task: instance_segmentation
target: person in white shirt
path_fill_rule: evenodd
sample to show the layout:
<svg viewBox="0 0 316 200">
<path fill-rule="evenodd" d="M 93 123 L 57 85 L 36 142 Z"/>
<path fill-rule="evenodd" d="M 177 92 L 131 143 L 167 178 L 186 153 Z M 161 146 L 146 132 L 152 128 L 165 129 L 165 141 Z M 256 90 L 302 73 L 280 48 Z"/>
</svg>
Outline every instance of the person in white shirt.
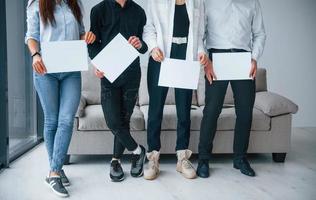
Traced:
<svg viewBox="0 0 316 200">
<path fill-rule="evenodd" d="M 246 157 L 247 152 L 252 121 L 252 116 L 256 89 L 255 80 L 257 69 L 257 62 L 263 52 L 266 37 L 261 8 L 258 0 L 205 0 L 206 13 L 206 46 L 209 52 L 209 56 L 212 60 L 212 53 L 235 52 L 251 52 L 252 56 L 252 67 L 249 76 L 254 80 L 216 81 L 216 73 L 213 69 L 212 62 L 205 68 L 206 79 L 205 104 L 204 113 L 201 126 L 199 149 L 199 162 L 197 171 L 197 175 L 203 178 L 209 177 L 209 166 L 210 154 L 212 151 L 213 141 L 217 128 L 217 121 L 222 109 L 225 95 L 229 83 L 231 84 L 234 96 L 236 111 L 236 120 L 234 142 L 234 167 L 247 176 L 255 176 L 255 172 L 251 167 Z"/>
<path fill-rule="evenodd" d="M 157 178 L 159 171 L 159 153 L 161 146 L 160 139 L 161 125 L 165 101 L 168 92 L 168 88 L 158 86 L 158 82 L 160 70 L 160 66 L 165 57 L 170 58 L 186 60 L 199 60 L 204 67 L 209 61 L 204 48 L 204 43 L 203 39 L 205 31 L 204 4 L 204 0 L 148 0 L 147 23 L 144 29 L 143 39 L 148 44 L 148 49 L 151 54 L 148 67 L 148 79 L 149 103 L 148 120 L 147 133 L 148 149 L 147 158 L 149 162 L 144 172 L 144 178 L 151 180 Z M 181 173 L 184 177 L 191 179 L 196 177 L 196 172 L 189 160 L 192 152 L 188 150 L 190 134 L 190 114 L 192 98 L 192 90 L 186 89 L 179 89 L 175 88 L 175 96 L 178 122 L 177 127 L 177 140 L 176 148 L 178 160 L 177 165 L 177 171 Z"/>
</svg>

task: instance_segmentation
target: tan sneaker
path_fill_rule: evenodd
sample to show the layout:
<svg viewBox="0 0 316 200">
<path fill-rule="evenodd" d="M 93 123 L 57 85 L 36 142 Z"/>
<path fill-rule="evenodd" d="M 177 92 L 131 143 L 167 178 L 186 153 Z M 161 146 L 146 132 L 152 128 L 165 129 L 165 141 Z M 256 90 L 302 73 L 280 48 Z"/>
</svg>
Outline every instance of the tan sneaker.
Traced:
<svg viewBox="0 0 316 200">
<path fill-rule="evenodd" d="M 152 151 L 152 152 L 147 153 L 147 158 L 149 162 L 145 168 L 144 173 L 144 178 L 147 180 L 153 180 L 157 178 L 159 174 L 159 162 L 160 152 L 156 151 Z"/>
<path fill-rule="evenodd" d="M 197 177 L 196 172 L 192 164 L 189 160 L 192 154 L 192 151 L 188 150 L 179 150 L 181 151 L 177 151 L 177 157 L 178 159 L 177 166 L 176 170 L 181 173 L 184 177 L 189 179 L 193 179 Z"/>
</svg>

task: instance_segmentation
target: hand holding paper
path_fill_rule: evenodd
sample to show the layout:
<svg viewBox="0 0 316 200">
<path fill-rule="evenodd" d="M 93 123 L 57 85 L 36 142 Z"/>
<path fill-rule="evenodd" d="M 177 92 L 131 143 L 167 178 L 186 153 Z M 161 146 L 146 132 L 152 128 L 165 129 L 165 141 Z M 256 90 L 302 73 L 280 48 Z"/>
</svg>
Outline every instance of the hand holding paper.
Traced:
<svg viewBox="0 0 316 200">
<path fill-rule="evenodd" d="M 131 45 L 128 42 L 120 33 L 92 60 L 92 63 L 99 71 L 104 72 L 104 76 L 112 83 L 122 74 L 139 55 L 138 51 Z"/>
</svg>

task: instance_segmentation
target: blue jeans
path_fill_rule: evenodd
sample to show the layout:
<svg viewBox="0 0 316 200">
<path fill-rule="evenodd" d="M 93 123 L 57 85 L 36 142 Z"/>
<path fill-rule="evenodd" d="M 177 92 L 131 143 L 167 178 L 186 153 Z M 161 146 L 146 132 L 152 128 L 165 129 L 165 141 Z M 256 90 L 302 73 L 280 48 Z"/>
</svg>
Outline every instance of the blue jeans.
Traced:
<svg viewBox="0 0 316 200">
<path fill-rule="evenodd" d="M 63 166 L 67 153 L 72 134 L 74 118 L 80 101 L 81 91 L 81 72 L 72 72 L 70 73 L 61 73 L 47 74 L 42 76 L 34 72 L 34 84 L 40 100 L 44 113 L 44 138 L 48 154 L 51 172 L 60 172 Z"/>
</svg>

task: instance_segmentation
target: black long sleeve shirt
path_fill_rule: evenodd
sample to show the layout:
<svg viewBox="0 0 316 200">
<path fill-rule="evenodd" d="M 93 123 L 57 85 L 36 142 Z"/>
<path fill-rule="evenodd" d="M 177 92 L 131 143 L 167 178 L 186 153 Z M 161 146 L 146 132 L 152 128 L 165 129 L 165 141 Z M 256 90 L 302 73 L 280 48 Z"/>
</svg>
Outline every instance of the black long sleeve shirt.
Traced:
<svg viewBox="0 0 316 200">
<path fill-rule="evenodd" d="M 137 51 L 143 54 L 147 52 L 148 48 L 146 44 L 142 39 L 143 29 L 146 23 L 146 18 L 145 11 L 137 4 L 131 0 L 127 0 L 123 8 L 114 0 L 104 0 L 92 8 L 90 18 L 91 22 L 91 26 L 90 30 L 96 35 L 96 41 L 88 47 L 90 57 L 93 58 L 120 32 L 127 40 L 132 36 L 136 36 L 141 39 L 142 44 L 142 48 Z M 130 67 L 135 66 L 140 66 L 140 60 L 138 57 L 131 65 Z M 116 50 L 119 51 L 119 49 Z"/>
</svg>

